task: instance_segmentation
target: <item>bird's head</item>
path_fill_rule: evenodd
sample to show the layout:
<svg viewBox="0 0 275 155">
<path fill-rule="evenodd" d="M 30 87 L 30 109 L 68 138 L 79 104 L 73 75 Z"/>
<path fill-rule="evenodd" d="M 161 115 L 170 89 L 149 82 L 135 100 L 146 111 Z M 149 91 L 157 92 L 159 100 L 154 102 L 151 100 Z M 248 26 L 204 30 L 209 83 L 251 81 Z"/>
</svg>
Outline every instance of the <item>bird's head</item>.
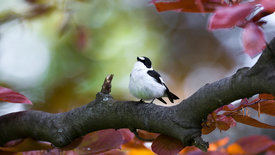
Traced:
<svg viewBox="0 0 275 155">
<path fill-rule="evenodd" d="M 144 56 L 139 56 L 141 57 L 137 57 L 137 62 L 140 62 L 148 68 L 148 69 L 152 67 L 152 64 L 150 59 Z"/>
</svg>

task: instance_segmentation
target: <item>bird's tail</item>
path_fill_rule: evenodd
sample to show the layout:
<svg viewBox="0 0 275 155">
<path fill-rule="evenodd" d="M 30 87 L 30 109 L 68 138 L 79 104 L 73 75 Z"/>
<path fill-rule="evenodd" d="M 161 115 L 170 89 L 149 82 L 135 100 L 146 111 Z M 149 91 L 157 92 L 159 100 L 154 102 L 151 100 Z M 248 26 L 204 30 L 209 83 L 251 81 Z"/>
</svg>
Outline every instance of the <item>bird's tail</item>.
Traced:
<svg viewBox="0 0 275 155">
<path fill-rule="evenodd" d="M 167 96 L 170 101 L 170 102 L 174 103 L 174 100 L 176 100 L 180 98 L 174 94 L 167 89 L 167 93 L 166 91 Z"/>
</svg>

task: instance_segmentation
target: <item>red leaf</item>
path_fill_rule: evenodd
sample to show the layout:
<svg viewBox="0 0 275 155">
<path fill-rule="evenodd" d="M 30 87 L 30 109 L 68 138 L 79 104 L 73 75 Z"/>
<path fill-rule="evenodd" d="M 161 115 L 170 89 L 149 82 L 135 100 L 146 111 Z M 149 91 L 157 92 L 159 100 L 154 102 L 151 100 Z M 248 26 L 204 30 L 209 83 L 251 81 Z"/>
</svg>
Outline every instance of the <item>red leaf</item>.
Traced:
<svg viewBox="0 0 275 155">
<path fill-rule="evenodd" d="M 138 138 L 134 137 L 134 140 L 131 141 L 127 143 L 123 144 L 122 148 L 131 149 L 131 150 L 134 149 L 138 149 L 136 150 L 140 149 L 147 150 L 147 149 L 144 145 L 144 141 L 139 140 Z M 138 135 L 143 138 L 148 139 L 155 139 L 159 134 L 147 132 L 148 131 L 140 130 L 139 128 L 138 133 Z"/>
<path fill-rule="evenodd" d="M 275 155 L 275 151 L 268 151 L 264 154 L 267 155 Z"/>
<path fill-rule="evenodd" d="M 260 29 L 257 25 L 251 22 L 252 23 L 247 24 L 244 29 L 242 37 L 243 44 L 245 49 L 245 52 L 252 58 L 254 57 L 262 51 L 265 46 L 265 40 L 263 32 Z"/>
<path fill-rule="evenodd" d="M 118 131 L 122 134 L 123 138 L 123 144 L 124 144 L 132 140 L 135 136 L 129 129 L 119 129 Z"/>
<path fill-rule="evenodd" d="M 65 151 L 62 152 L 60 152 L 65 154 L 63 155 L 81 155 L 77 153 L 72 150 L 68 151 L 63 152 Z M 59 154 L 60 154 L 60 153 L 59 152 Z M 119 154 L 118 153 L 118 155 L 119 155 Z"/>
<path fill-rule="evenodd" d="M 42 155 L 43 153 L 43 151 L 39 150 L 37 151 L 28 151 L 20 153 L 22 155 Z M 53 153 L 52 151 L 48 151 L 47 153 Z M 58 154 L 60 152 L 56 153 L 58 152 L 54 152 L 54 153 Z M 19 153 L 18 152 L 18 154 L 19 154 Z M 13 153 L 13 155 L 14 155 L 14 154 Z"/>
<path fill-rule="evenodd" d="M 216 120 L 217 125 L 216 126 L 221 130 L 225 130 L 223 131 L 230 129 L 228 128 L 232 127 L 236 126 L 236 122 L 232 117 L 228 117 L 224 115 L 218 115 L 217 119 Z"/>
<path fill-rule="evenodd" d="M 158 133 L 154 133 L 139 129 L 138 131 L 138 135 L 143 138 L 148 139 L 153 139 L 157 138 L 160 134 Z"/>
<path fill-rule="evenodd" d="M 4 147 L 12 147 L 24 141 L 26 139 L 15 139 L 17 140 L 13 140 L 6 142 L 8 143 L 5 143 Z"/>
<path fill-rule="evenodd" d="M 201 12 L 205 12 L 205 10 L 203 4 L 201 0 L 195 0 L 195 2 L 200 11 Z"/>
<path fill-rule="evenodd" d="M 121 150 L 115 149 L 112 150 L 98 154 L 96 155 L 126 155 L 126 152 Z"/>
<path fill-rule="evenodd" d="M 219 0 L 218 1 L 214 0 L 176 0 L 178 1 L 160 2 L 154 2 L 154 4 L 156 8 L 159 12 L 175 10 L 179 10 L 179 8 L 181 12 L 213 12 L 216 6 L 218 6 L 222 5 L 222 2 Z"/>
<path fill-rule="evenodd" d="M 254 7 L 255 6 L 251 4 L 253 3 L 244 3 L 246 4 L 242 4 L 233 6 L 221 7 L 217 8 L 213 16 L 210 18 L 209 23 L 209 28 L 210 30 L 224 28 L 231 28 L 235 26 L 237 24 L 245 19 L 252 11 Z"/>
<path fill-rule="evenodd" d="M 257 104 L 253 104 L 248 107 L 250 107 L 260 112 L 260 113 L 264 113 L 272 116 L 275 116 L 275 100 L 267 100 L 269 101 L 264 101 L 260 102 Z M 259 103 L 259 107 L 258 105 Z"/>
<path fill-rule="evenodd" d="M 248 116 L 241 115 L 235 114 L 231 115 L 230 115 L 234 120 L 240 123 L 241 123 L 252 126 L 260 128 L 268 128 L 275 129 L 275 126 L 269 125 L 258 121 Z"/>
<path fill-rule="evenodd" d="M 120 148 L 120 147 L 124 140 L 121 133 L 120 132 L 113 129 L 105 129 L 107 130 L 102 130 L 94 132 L 88 134 L 83 138 L 82 142 L 75 150 L 77 153 L 82 154 L 93 154 L 105 152 L 109 150 Z"/>
<path fill-rule="evenodd" d="M 0 101 L 4 101 L 13 103 L 17 103 L 32 104 L 32 103 L 28 98 L 23 95 L 12 90 L 8 88 L 5 88 L 0 86 Z"/>
<path fill-rule="evenodd" d="M 180 140 L 161 134 L 154 140 L 151 147 L 153 152 L 154 152 L 159 155 L 175 155 L 181 151 L 184 147 Z"/>
<path fill-rule="evenodd" d="M 229 104 L 224 106 L 223 105 L 222 110 L 227 111 L 234 111 L 238 109 L 238 107 L 236 107 L 232 104 Z"/>
<path fill-rule="evenodd" d="M 72 150 L 81 144 L 84 137 L 79 137 L 75 139 L 69 144 L 68 145 L 61 148 L 59 149 L 66 150 Z"/>
<path fill-rule="evenodd" d="M 216 129 L 216 124 L 215 123 L 211 123 L 209 126 L 203 125 L 201 126 L 203 126 L 202 130 L 202 134 L 206 135 L 207 134 L 211 133 L 212 131 Z"/>
<path fill-rule="evenodd" d="M 215 120 L 217 116 L 215 112 L 214 112 L 210 114 L 209 114 L 207 118 L 207 121 L 202 123 L 201 126 L 202 124 L 202 134 L 208 134 L 212 132 L 212 131 L 216 129 L 216 122 Z"/>
<path fill-rule="evenodd" d="M 257 136 L 251 136 L 239 139 L 236 143 L 241 146 L 243 150 L 244 150 L 246 154 L 258 154 L 265 151 L 274 144 L 275 144 L 275 142 L 271 139 L 265 136 L 255 135 Z"/>
<path fill-rule="evenodd" d="M 231 104 L 226 105 L 222 107 L 222 110 L 227 111 L 235 111 L 239 110 L 244 107 L 248 105 L 249 105 L 249 103 L 247 99 L 248 98 L 244 98 L 244 100 L 243 98 L 238 106 L 235 106 Z"/>
<path fill-rule="evenodd" d="M 261 99 L 274 100 L 275 98 L 272 94 L 259 94 L 259 98 Z"/>
<path fill-rule="evenodd" d="M 260 3 L 264 8 L 265 11 L 274 12 L 275 10 L 275 1 L 273 0 L 261 0 Z"/>
<path fill-rule="evenodd" d="M 275 154 L 275 143 L 267 149 L 270 151 L 273 151 Z"/>
</svg>

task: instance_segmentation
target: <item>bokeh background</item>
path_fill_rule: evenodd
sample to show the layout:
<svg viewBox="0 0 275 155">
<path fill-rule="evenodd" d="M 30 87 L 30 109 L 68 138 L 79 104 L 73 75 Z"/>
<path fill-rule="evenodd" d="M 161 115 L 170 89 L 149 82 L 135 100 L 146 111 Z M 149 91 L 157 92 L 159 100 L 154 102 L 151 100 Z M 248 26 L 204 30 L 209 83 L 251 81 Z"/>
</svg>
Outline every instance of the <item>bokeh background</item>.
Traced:
<svg viewBox="0 0 275 155">
<path fill-rule="evenodd" d="M 0 103 L 0 115 L 20 110 L 35 109 L 55 113 L 64 112 L 88 103 L 95 98 L 96 94 L 100 89 L 106 75 L 114 74 L 112 85 L 112 96 L 118 100 L 136 100 L 128 91 L 129 76 L 137 56 L 147 56 L 152 60 L 154 69 L 158 70 L 163 77 L 170 89 L 182 99 L 189 96 L 205 84 L 210 83 L 235 73 L 238 68 L 246 66 L 252 66 L 257 60 L 259 56 L 253 59 L 244 53 L 241 43 L 241 36 L 242 30 L 238 28 L 213 31 L 207 30 L 207 22 L 210 14 L 181 13 L 174 11 L 158 13 L 149 0 L 54 0 L 50 1 L 44 0 L 2 0 L 0 7 L 0 85 L 11 88 L 25 95 L 33 102 L 33 106 L 10 103 Z M 212 141 L 229 135 L 232 141 L 244 136 L 256 134 L 264 134 L 275 139 L 274 131 L 266 129 L 265 130 L 238 124 L 237 127 L 231 129 L 226 132 L 215 131 L 203 138 Z M 275 35 L 275 16 L 266 16 L 267 24 L 263 26 L 267 41 L 271 40 Z M 274 121 L 262 113 L 260 120 L 274 125 Z M 251 110 L 251 115 L 257 114 Z"/>
</svg>

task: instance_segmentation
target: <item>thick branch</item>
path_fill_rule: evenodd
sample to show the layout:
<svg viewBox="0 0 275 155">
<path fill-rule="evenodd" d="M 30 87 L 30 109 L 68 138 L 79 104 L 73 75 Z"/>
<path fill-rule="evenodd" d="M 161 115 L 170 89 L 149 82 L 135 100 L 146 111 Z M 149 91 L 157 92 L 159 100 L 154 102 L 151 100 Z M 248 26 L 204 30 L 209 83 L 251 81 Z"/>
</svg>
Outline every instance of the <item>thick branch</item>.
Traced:
<svg viewBox="0 0 275 155">
<path fill-rule="evenodd" d="M 201 139 L 201 124 L 208 114 L 220 106 L 228 104 L 233 101 L 260 93 L 270 93 L 275 94 L 275 62 L 274 52 L 275 46 L 275 38 L 270 44 L 271 50 L 265 50 L 257 63 L 251 68 L 243 68 L 238 70 L 236 74 L 213 83 L 205 85 L 190 97 L 179 104 L 171 107 L 165 107 L 153 104 L 128 101 L 115 101 L 109 93 L 111 87 L 110 83 L 112 76 L 106 79 L 101 92 L 97 94 L 96 99 L 88 104 L 64 113 L 53 114 L 32 110 L 8 114 L 0 117 L 0 144 L 2 145 L 11 140 L 21 138 L 30 137 L 38 140 L 49 141 L 58 147 L 62 147 L 71 143 L 72 140 L 93 131 L 104 129 L 113 128 L 117 129 L 119 128 L 140 129 L 160 133 L 180 139 L 184 145 L 194 145 L 203 150 L 207 150 L 208 144 Z"/>
</svg>

